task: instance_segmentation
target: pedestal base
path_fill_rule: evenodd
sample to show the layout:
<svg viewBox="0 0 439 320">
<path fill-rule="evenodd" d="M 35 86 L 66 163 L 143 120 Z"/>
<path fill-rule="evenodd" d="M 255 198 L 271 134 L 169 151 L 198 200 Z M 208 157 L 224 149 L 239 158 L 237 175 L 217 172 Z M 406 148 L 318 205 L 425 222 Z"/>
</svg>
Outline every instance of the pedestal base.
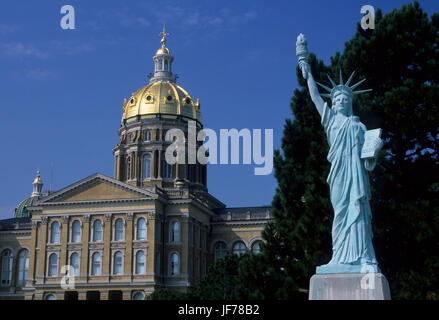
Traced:
<svg viewBox="0 0 439 320">
<path fill-rule="evenodd" d="M 309 300 L 389 300 L 391 299 L 389 286 L 387 280 L 383 274 L 379 273 L 339 273 L 337 274 L 317 274 L 311 277 L 310 283 Z"/>
</svg>

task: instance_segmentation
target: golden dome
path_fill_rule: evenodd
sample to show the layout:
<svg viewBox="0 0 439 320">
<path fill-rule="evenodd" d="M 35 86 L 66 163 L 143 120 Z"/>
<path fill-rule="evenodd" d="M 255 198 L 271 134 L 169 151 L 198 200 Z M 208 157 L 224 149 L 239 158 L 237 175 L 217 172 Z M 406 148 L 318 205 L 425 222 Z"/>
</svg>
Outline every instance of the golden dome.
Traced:
<svg viewBox="0 0 439 320">
<path fill-rule="evenodd" d="M 162 118 L 176 119 L 179 116 L 188 120 L 195 120 L 202 124 L 202 121 L 199 102 L 193 100 L 186 90 L 176 84 L 169 82 L 155 82 L 143 87 L 136 92 L 132 94 L 128 101 L 124 101 L 123 110 L 122 123 L 137 121 L 144 119 L 149 119 L 156 118 L 159 113 Z"/>
<path fill-rule="evenodd" d="M 163 54 L 170 54 L 170 50 L 167 48 L 163 46 L 157 50 L 156 55 Z"/>
</svg>

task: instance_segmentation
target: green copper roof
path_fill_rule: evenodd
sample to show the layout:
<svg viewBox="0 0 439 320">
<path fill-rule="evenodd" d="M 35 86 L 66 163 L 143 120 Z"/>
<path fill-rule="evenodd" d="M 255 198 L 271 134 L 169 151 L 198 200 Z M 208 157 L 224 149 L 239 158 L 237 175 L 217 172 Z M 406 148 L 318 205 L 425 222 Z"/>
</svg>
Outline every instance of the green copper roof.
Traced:
<svg viewBox="0 0 439 320">
<path fill-rule="evenodd" d="M 14 217 L 17 218 L 31 217 L 31 214 L 28 212 L 27 207 L 32 205 L 33 204 L 37 197 L 29 197 L 20 202 L 16 208 L 15 211 Z"/>
</svg>

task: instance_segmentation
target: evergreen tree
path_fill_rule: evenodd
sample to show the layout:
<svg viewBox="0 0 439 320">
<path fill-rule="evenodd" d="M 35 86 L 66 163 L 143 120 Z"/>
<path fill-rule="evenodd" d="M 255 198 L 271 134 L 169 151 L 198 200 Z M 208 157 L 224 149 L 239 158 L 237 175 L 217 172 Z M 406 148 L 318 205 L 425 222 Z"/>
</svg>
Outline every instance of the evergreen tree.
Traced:
<svg viewBox="0 0 439 320">
<path fill-rule="evenodd" d="M 438 157 L 439 129 L 439 14 L 433 14 L 430 19 L 417 2 L 394 10 L 383 17 L 381 11 L 376 13 L 375 29 L 364 32 L 358 24 L 356 35 L 346 44 L 342 55 L 336 55 L 333 60 L 333 72 L 340 67 L 347 73 L 354 69 L 363 77 L 367 77 L 367 88 L 374 89 L 370 94 L 356 97 L 357 112 L 368 129 L 382 127 L 385 141 L 385 152 L 372 175 L 372 208 L 376 255 L 382 270 L 389 281 L 393 298 L 422 299 L 439 299 L 439 161 Z"/>
<path fill-rule="evenodd" d="M 294 116 L 294 120 L 287 119 L 284 128 L 282 142 L 282 154 L 276 149 L 274 159 L 274 172 L 278 185 L 272 204 L 273 221 L 267 224 L 263 234 L 266 243 L 262 248 L 262 252 L 267 261 L 267 273 L 272 285 L 265 294 L 266 298 L 284 299 L 297 298 L 306 300 L 310 277 L 315 273 L 316 265 L 327 263 L 331 256 L 331 233 L 332 209 L 329 199 L 329 187 L 325 181 L 329 171 L 329 164 L 326 159 L 328 148 L 325 135 L 320 123 L 320 117 L 309 95 L 306 81 L 302 77 L 300 69 L 296 68 L 300 89 L 296 89 L 290 105 Z M 328 71 L 327 67 L 312 54 L 309 58 L 309 63 L 316 81 L 323 82 Z"/>
<path fill-rule="evenodd" d="M 371 175 L 373 224 L 375 237 L 374 242 L 378 261 L 390 284 L 393 298 L 438 298 L 439 278 L 438 240 L 439 228 L 439 172 L 438 168 L 439 110 L 439 14 L 432 14 L 431 21 L 416 2 L 383 16 L 379 9 L 376 14 L 375 29 L 363 31 L 358 24 L 356 35 L 346 44 L 344 52 L 331 58 L 331 74 L 338 74 L 339 67 L 346 73 L 356 70 L 358 75 L 367 77 L 367 88 L 372 88 L 373 92 L 363 96 L 356 96 L 354 100 L 354 111 L 369 129 L 382 127 L 385 144 L 376 169 Z M 272 203 L 274 220 L 267 225 L 263 235 L 266 241 L 263 251 L 265 258 L 269 261 L 268 274 L 273 286 L 265 295 L 283 299 L 307 297 L 301 294 L 309 285 L 309 279 L 315 272 L 315 266 L 329 262 L 331 255 L 331 229 L 333 210 L 329 200 L 329 190 L 325 180 L 328 174 L 329 164 L 326 160 L 328 149 L 318 113 L 310 99 L 305 81 L 297 67 L 300 90 L 295 90 L 291 105 L 295 120 L 286 120 L 282 142 L 282 154 L 276 150 L 274 165 L 278 186 Z M 316 82 L 327 83 L 325 75 L 328 69 L 311 54 L 309 62 Z"/>
</svg>

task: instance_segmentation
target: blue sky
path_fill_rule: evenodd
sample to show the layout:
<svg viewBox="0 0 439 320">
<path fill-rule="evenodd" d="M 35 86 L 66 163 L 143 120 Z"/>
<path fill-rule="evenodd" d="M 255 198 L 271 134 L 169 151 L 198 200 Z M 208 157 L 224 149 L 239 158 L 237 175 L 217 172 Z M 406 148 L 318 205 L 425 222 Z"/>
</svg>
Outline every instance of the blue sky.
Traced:
<svg viewBox="0 0 439 320">
<path fill-rule="evenodd" d="M 84 1 L 35 1 L 9 0 L 0 2 L 0 85 L 2 118 L 0 132 L 3 142 L 0 160 L 0 218 L 12 217 L 14 208 L 20 200 L 30 195 L 36 170 L 40 168 L 45 187 L 49 189 L 51 166 L 53 162 L 53 189 L 57 190 L 96 172 L 113 176 L 112 148 L 118 141 L 117 130 L 120 125 L 123 99 L 147 83 L 147 74 L 153 71 L 152 56 L 160 45 L 159 33 L 164 23 L 171 34 L 168 39 L 168 47 L 175 58 L 173 68 L 179 76 L 178 84 L 182 86 L 195 98 L 200 99 L 205 127 L 217 130 L 221 128 L 274 129 L 274 148 L 279 148 L 285 119 L 291 116 L 289 105 L 293 90 L 297 87 L 295 45 L 296 36 L 302 31 L 307 36 L 310 50 L 326 61 L 337 51 L 342 51 L 345 43 L 355 32 L 356 24 L 361 20 L 360 7 L 366 3 L 387 12 L 411 1 L 263 1 L 256 0 L 222 1 L 187 0 L 183 1 Z M 274 175 L 254 176 L 252 165 L 210 165 L 208 169 L 208 188 L 211 193 L 229 206 L 270 205 L 276 187 Z M 60 28 L 60 8 L 67 4 L 73 5 L 76 12 L 76 30 L 64 30 Z M 439 11 L 439 1 L 420 1 L 422 8 L 430 14 Z"/>
</svg>

